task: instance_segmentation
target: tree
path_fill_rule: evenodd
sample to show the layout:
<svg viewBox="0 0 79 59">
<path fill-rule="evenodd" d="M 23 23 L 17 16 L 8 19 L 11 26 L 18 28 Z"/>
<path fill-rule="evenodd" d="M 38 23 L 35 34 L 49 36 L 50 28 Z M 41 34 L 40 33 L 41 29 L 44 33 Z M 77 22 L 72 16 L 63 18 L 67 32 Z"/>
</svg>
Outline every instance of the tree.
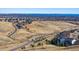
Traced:
<svg viewBox="0 0 79 59">
<path fill-rule="evenodd" d="M 32 20 L 30 19 L 26 19 L 26 23 L 31 24 L 32 22 Z"/>
</svg>

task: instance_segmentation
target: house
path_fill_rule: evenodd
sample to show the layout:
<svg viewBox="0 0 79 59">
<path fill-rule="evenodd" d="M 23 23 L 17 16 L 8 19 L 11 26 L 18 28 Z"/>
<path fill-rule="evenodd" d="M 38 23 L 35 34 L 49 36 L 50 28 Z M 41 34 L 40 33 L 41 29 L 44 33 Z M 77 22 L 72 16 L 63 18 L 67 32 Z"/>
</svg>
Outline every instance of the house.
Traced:
<svg viewBox="0 0 79 59">
<path fill-rule="evenodd" d="M 56 35 L 56 36 L 52 41 L 51 40 L 52 44 L 59 46 L 69 46 L 79 44 L 79 39 L 78 41 L 79 37 L 78 39 L 79 33 L 79 32 L 76 31 L 78 30 L 71 30 L 73 31 L 69 30 L 71 31 L 64 31 Z"/>
</svg>

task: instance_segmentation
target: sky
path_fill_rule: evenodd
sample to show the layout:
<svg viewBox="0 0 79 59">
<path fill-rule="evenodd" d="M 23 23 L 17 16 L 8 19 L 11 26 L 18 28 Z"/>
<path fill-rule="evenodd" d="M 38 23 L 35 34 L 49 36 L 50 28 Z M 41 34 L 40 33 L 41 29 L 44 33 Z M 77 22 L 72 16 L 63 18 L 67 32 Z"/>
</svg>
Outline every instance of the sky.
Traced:
<svg viewBox="0 0 79 59">
<path fill-rule="evenodd" d="M 32 13 L 39 14 L 37 13 L 44 14 L 79 14 L 79 8 L 0 8 L 0 14 L 12 14 L 12 13 L 16 14 L 14 13 L 19 14 L 34 14 Z"/>
</svg>

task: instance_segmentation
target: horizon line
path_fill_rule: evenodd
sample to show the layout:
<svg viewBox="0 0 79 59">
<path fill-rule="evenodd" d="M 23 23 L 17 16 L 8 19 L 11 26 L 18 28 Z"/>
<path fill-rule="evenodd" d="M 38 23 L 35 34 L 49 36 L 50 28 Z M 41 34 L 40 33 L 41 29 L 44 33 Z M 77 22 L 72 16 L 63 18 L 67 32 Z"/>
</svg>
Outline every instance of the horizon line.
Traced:
<svg viewBox="0 0 79 59">
<path fill-rule="evenodd" d="M 1 14 L 79 14 L 79 13 L 0 13 Z"/>
</svg>

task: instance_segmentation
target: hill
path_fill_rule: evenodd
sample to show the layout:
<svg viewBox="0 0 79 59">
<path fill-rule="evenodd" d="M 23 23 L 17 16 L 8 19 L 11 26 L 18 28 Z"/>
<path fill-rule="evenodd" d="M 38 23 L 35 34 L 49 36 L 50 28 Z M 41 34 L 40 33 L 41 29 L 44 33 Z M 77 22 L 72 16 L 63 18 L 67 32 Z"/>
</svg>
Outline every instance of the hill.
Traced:
<svg viewBox="0 0 79 59">
<path fill-rule="evenodd" d="M 35 35 L 42 34 L 54 33 L 58 33 L 63 31 L 66 30 L 77 27 L 78 25 L 70 23 L 63 21 L 34 21 L 30 24 L 26 25 L 25 27 L 26 28 L 18 29 L 16 33 L 15 33 L 11 36 L 13 38 L 8 37 L 7 38 L 8 33 L 12 32 L 13 30 L 14 32 L 14 26 L 13 28 L 12 23 L 8 22 L 0 22 L 0 41 L 2 44 L 0 44 L 1 46 L 2 48 L 3 46 L 5 50 L 7 46 L 8 49 L 8 47 L 17 46 L 17 44 L 23 43 L 24 41 L 29 40 L 27 39 Z M 55 46 L 53 49 L 52 47 L 52 50 L 56 48 Z M 14 40 L 12 40 L 12 38 L 16 39 Z M 51 36 L 52 39 L 54 36 Z M 10 46 L 11 43 L 12 46 Z M 3 44 L 4 42 L 5 44 Z M 2 49 L 1 47 L 0 49 Z M 26 27 L 27 26 L 27 29 Z M 6 42 L 7 42 L 8 43 L 6 43 Z M 50 50 L 50 49 L 49 48 L 49 50 Z"/>
</svg>

